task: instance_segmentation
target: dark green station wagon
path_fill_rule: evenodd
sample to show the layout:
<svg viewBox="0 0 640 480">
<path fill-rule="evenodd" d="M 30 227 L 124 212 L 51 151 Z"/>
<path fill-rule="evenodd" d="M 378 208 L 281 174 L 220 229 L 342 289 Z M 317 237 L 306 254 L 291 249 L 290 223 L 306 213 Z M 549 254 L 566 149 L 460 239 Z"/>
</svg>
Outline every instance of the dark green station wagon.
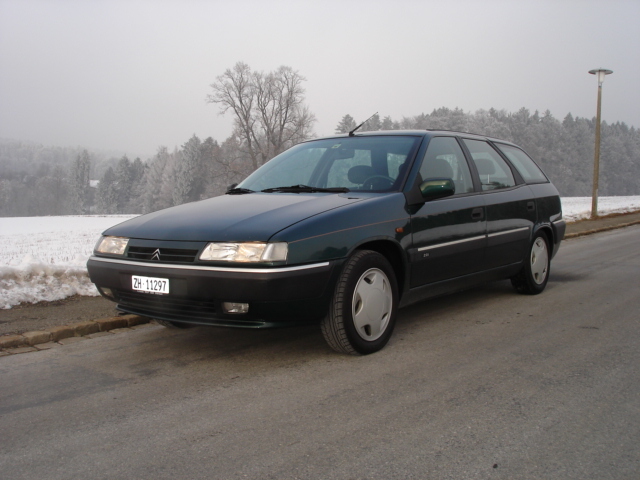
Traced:
<svg viewBox="0 0 640 480">
<path fill-rule="evenodd" d="M 356 133 L 306 141 L 273 158 L 225 195 L 140 216 L 106 230 L 88 262 L 88 273 L 102 295 L 116 303 L 120 311 L 152 317 L 165 326 L 182 327 L 194 325 L 259 328 L 318 322 L 329 345 L 336 351 L 353 354 L 368 354 L 382 349 L 392 335 L 398 307 L 488 281 L 510 278 L 517 291 L 528 294 L 542 293 L 549 279 L 550 261 L 557 252 L 565 231 L 558 191 L 524 150 L 508 142 L 471 134 L 441 131 L 394 131 Z"/>
</svg>

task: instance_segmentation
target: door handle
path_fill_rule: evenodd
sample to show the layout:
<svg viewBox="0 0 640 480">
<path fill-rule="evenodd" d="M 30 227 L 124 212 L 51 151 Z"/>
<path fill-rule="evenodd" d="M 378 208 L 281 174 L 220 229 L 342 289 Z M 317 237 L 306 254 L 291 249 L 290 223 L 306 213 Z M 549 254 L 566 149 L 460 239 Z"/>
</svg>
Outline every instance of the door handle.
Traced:
<svg viewBox="0 0 640 480">
<path fill-rule="evenodd" d="M 535 211 L 535 203 L 534 201 L 530 201 L 528 202 L 527 203 L 527 210 L 530 211 Z"/>
<path fill-rule="evenodd" d="M 471 215 L 473 220 L 480 220 L 483 218 L 484 214 L 484 209 L 481 207 L 480 207 L 472 210 L 472 214 Z"/>
</svg>

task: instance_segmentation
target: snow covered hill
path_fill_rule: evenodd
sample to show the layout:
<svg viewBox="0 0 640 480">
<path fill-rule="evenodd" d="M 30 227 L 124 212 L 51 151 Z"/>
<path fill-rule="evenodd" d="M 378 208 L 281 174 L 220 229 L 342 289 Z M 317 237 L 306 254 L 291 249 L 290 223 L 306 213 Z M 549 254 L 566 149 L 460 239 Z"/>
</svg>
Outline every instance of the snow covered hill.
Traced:
<svg viewBox="0 0 640 480">
<path fill-rule="evenodd" d="M 102 231 L 134 216 L 130 215 L 102 216 L 16 217 L 0 218 L 0 240 L 2 247 L 0 254 L 0 309 L 8 309 L 17 304 L 59 300 L 75 294 L 97 296 L 98 292 L 89 280 L 85 265 Z M 599 197 L 599 215 L 640 210 L 640 196 L 626 197 Z M 573 221 L 590 217 L 591 197 L 568 197 L 562 199 L 564 219 Z"/>
</svg>

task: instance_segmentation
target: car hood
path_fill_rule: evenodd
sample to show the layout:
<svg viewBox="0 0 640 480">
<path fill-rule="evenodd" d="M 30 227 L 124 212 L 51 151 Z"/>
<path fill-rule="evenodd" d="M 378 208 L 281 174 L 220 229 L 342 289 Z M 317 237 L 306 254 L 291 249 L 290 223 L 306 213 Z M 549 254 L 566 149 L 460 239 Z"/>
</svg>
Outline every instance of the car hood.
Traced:
<svg viewBox="0 0 640 480">
<path fill-rule="evenodd" d="M 254 193 L 241 195 L 225 195 L 174 207 L 131 219 L 106 230 L 103 234 L 133 238 L 160 240 L 189 241 L 266 241 L 276 233 L 298 222 L 321 213 L 364 200 L 343 194 L 331 194 Z"/>
</svg>

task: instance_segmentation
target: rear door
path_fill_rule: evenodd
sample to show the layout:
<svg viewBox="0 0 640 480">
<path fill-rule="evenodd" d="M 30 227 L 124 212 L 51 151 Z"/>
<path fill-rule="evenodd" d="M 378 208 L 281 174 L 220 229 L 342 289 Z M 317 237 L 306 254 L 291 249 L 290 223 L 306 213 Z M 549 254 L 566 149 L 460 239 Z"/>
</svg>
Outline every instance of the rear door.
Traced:
<svg viewBox="0 0 640 480">
<path fill-rule="evenodd" d="M 482 140 L 468 139 L 462 139 L 463 143 L 469 152 L 480 179 L 486 213 L 487 241 L 485 255 L 485 269 L 495 268 L 515 263 L 521 262 L 525 256 L 529 246 L 533 226 L 536 220 L 536 203 L 530 188 L 519 179 L 517 180 L 510 166 L 488 142 Z"/>
</svg>

